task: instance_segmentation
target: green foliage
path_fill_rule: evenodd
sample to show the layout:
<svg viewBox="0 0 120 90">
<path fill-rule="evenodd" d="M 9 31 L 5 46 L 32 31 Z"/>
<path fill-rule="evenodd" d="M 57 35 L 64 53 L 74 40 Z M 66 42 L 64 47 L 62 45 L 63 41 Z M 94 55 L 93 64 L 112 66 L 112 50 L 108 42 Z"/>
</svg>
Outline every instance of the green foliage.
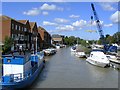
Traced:
<svg viewBox="0 0 120 90">
<path fill-rule="evenodd" d="M 113 35 L 113 39 L 112 42 L 114 39 L 114 42 L 120 44 L 120 32 L 118 32 Z"/>
<path fill-rule="evenodd" d="M 84 46 L 89 46 L 87 45 L 91 44 L 95 42 L 94 40 L 88 41 L 88 43 L 85 42 L 87 41 L 79 38 L 80 37 L 69 36 L 71 37 L 66 36 L 65 38 L 64 36 L 64 44 L 71 46 L 76 44 L 80 44 Z M 90 42 L 90 43 L 89 44 L 89 42 Z"/>
<path fill-rule="evenodd" d="M 86 46 L 87 44 L 85 40 L 81 40 L 81 45 Z"/>
<path fill-rule="evenodd" d="M 106 44 L 110 44 L 115 43 L 120 44 L 120 32 L 115 33 L 113 36 L 110 36 L 108 33 L 105 37 L 105 42 Z M 100 44 L 102 44 L 102 40 L 99 39 L 97 43 Z"/>
<path fill-rule="evenodd" d="M 13 39 L 7 36 L 5 38 L 3 49 L 3 53 L 6 53 L 10 51 L 13 44 Z"/>
</svg>

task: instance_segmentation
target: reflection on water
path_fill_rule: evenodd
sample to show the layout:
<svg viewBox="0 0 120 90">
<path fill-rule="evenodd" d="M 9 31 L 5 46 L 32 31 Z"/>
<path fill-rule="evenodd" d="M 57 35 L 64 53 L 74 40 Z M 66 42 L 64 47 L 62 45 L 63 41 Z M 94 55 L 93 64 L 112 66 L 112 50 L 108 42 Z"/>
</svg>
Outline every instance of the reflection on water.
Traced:
<svg viewBox="0 0 120 90">
<path fill-rule="evenodd" d="M 70 48 L 63 48 L 59 50 L 58 51 L 56 54 L 57 55 L 49 56 L 45 58 L 47 62 L 46 61 L 46 66 L 43 70 L 41 74 L 40 74 L 38 78 L 35 82 L 31 87 L 32 88 L 117 88 L 118 86 L 118 71 L 113 69 L 114 68 L 103 68 L 95 66 L 92 65 L 86 62 L 85 59 L 78 58 L 74 56 L 75 55 L 70 52 Z"/>
</svg>

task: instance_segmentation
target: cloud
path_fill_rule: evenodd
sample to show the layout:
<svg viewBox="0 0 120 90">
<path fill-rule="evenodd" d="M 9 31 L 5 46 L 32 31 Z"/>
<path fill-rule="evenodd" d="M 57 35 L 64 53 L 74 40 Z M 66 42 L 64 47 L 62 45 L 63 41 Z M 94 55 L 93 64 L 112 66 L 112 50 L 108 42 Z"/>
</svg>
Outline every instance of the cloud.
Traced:
<svg viewBox="0 0 120 90">
<path fill-rule="evenodd" d="M 104 3 L 106 2 L 100 4 L 104 10 L 111 11 L 117 10 L 111 5 L 114 3 L 106 3 L 108 2 Z"/>
<path fill-rule="evenodd" d="M 57 27 L 56 26 L 56 30 L 50 30 L 49 33 L 57 33 L 69 31 L 73 31 L 77 29 L 73 26 L 71 25 L 62 25 Z"/>
<path fill-rule="evenodd" d="M 66 23 L 70 21 L 62 18 L 55 18 L 54 21 L 56 21 L 58 23 Z"/>
<path fill-rule="evenodd" d="M 87 25 L 87 21 L 83 20 L 78 20 L 80 21 L 73 22 L 73 24 L 72 25 L 77 27 L 81 27 L 81 28 Z"/>
<path fill-rule="evenodd" d="M 112 27 L 114 25 L 112 24 L 104 24 L 104 27 Z"/>
<path fill-rule="evenodd" d="M 54 4 L 50 5 L 46 3 L 44 4 L 39 8 L 42 10 L 56 10 L 56 5 L 52 5 Z"/>
<path fill-rule="evenodd" d="M 71 25 L 66 25 L 64 26 L 60 26 L 55 28 L 60 32 L 63 31 L 74 31 L 75 29 L 76 28 Z"/>
<path fill-rule="evenodd" d="M 87 26 L 96 26 L 97 25 L 95 20 L 91 22 L 92 21 L 89 21 L 87 22 Z M 103 25 L 103 21 L 100 20 L 100 24 Z"/>
<path fill-rule="evenodd" d="M 53 4 L 48 4 L 46 3 L 41 6 L 37 8 L 34 8 L 30 10 L 26 11 L 23 12 L 24 15 L 35 16 L 39 15 L 41 11 L 43 11 L 42 14 L 44 15 L 48 15 L 48 12 L 47 12 L 43 10 L 52 11 L 54 10 L 63 11 L 64 9 Z"/>
<path fill-rule="evenodd" d="M 111 15 L 110 20 L 114 23 L 118 23 L 119 22 L 120 24 L 120 18 L 118 18 L 120 15 L 120 11 L 116 11 L 115 13 Z"/>
<path fill-rule="evenodd" d="M 71 15 L 68 17 L 73 18 L 79 18 L 81 16 L 77 15 Z"/>
<path fill-rule="evenodd" d="M 44 4 L 39 8 L 42 10 L 62 10 L 64 9 L 56 6 L 57 5 L 51 4 L 51 5 L 46 3 Z"/>
<path fill-rule="evenodd" d="M 47 21 L 43 21 L 43 25 L 48 26 L 56 26 L 58 24 L 54 23 Z"/>
<path fill-rule="evenodd" d="M 42 14 L 44 15 L 48 15 L 49 13 L 45 11 L 43 11 Z"/>
<path fill-rule="evenodd" d="M 24 15 L 35 16 L 40 14 L 40 10 L 37 8 L 32 8 L 34 9 L 23 12 Z"/>
<path fill-rule="evenodd" d="M 50 30 L 47 32 L 52 33 L 57 33 L 59 31 L 55 30 Z"/>
</svg>

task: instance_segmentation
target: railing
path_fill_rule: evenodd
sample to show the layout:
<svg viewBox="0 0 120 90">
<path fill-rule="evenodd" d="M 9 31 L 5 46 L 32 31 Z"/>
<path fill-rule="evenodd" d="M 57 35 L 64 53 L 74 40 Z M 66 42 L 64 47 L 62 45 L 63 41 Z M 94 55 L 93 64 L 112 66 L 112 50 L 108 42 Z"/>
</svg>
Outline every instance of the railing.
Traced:
<svg viewBox="0 0 120 90">
<path fill-rule="evenodd" d="M 37 69 L 37 67 L 38 69 L 37 64 L 28 71 L 23 73 L 11 74 L 4 76 L 2 76 L 1 82 L 5 82 L 10 83 L 15 82 L 19 82 L 28 78 L 33 75 L 33 74 Z"/>
</svg>

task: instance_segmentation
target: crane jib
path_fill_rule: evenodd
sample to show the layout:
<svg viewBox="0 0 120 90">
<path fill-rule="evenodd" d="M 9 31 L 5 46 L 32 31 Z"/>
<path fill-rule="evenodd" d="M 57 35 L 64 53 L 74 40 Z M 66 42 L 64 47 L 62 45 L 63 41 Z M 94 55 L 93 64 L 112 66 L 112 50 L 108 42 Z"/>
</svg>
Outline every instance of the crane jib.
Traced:
<svg viewBox="0 0 120 90">
<path fill-rule="evenodd" d="M 97 27 L 100 35 L 100 39 L 102 40 L 102 45 L 103 43 L 105 52 L 109 52 L 107 51 L 114 52 L 112 51 L 117 52 L 117 47 L 115 46 L 107 46 L 107 44 L 106 44 L 103 32 L 101 24 L 99 19 L 97 15 L 97 12 L 96 11 L 93 3 L 91 3 L 91 5 L 94 15 L 96 22 Z M 93 17 L 90 18 L 93 19 Z"/>
</svg>

